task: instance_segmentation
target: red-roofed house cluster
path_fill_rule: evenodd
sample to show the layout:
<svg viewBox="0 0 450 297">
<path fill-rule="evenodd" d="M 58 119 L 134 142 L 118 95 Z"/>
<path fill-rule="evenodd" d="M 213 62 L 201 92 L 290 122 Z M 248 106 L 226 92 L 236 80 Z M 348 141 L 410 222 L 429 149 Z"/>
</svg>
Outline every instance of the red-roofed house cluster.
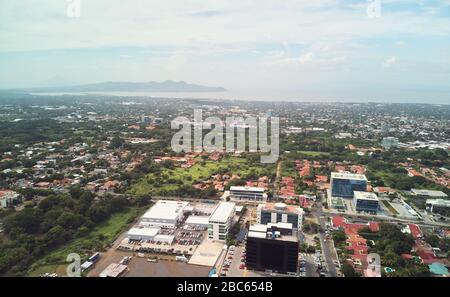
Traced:
<svg viewBox="0 0 450 297">
<path fill-rule="evenodd" d="M 363 273 L 363 272 L 368 266 L 367 259 L 368 251 L 367 240 L 359 235 L 358 231 L 363 228 L 368 227 L 371 231 L 375 232 L 379 232 L 379 223 L 375 222 L 368 222 L 367 224 L 349 223 L 347 221 L 344 217 L 338 216 L 333 216 L 331 222 L 333 229 L 338 229 L 344 231 L 347 237 L 346 241 L 347 245 L 346 249 L 354 251 L 348 260 L 352 262 L 355 266 L 355 269 Z"/>
<path fill-rule="evenodd" d="M 296 194 L 295 189 L 295 187 L 294 178 L 290 177 L 282 177 L 280 184 L 280 188 L 278 192 L 279 195 L 284 198 L 286 202 L 291 204 L 295 204 L 298 202 L 301 207 L 304 208 L 308 208 L 309 206 L 309 202 L 308 197 L 304 195 Z"/>
<path fill-rule="evenodd" d="M 401 256 L 406 260 L 414 259 L 418 257 L 421 263 L 429 265 L 433 263 L 440 263 L 445 265 L 449 265 L 449 261 L 445 258 L 441 258 L 437 257 L 435 250 L 427 243 L 423 239 L 423 234 L 421 228 L 416 224 L 408 224 L 403 230 L 403 232 L 409 233 L 415 238 L 415 243 L 412 249 L 413 254 L 402 254 Z"/>
</svg>

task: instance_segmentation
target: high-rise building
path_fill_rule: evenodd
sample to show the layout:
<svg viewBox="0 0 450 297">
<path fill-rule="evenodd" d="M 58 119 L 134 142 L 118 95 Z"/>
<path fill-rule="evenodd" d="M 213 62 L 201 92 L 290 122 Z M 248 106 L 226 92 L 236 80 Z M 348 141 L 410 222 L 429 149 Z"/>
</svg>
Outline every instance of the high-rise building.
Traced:
<svg viewBox="0 0 450 297">
<path fill-rule="evenodd" d="M 301 229 L 303 217 L 303 209 L 298 206 L 291 205 L 287 205 L 283 203 L 266 203 L 264 204 L 259 204 L 257 208 L 257 221 L 259 224 L 276 223 L 282 222 L 283 223 L 291 223 L 293 228 Z"/>
<path fill-rule="evenodd" d="M 214 240 L 226 240 L 226 235 L 227 237 L 229 231 L 232 226 L 234 220 L 235 210 L 235 203 L 231 202 L 220 202 L 211 215 L 209 219 L 208 226 L 208 238 Z"/>
<path fill-rule="evenodd" d="M 246 245 L 246 265 L 248 269 L 260 271 L 274 272 L 286 274 L 297 274 L 298 268 L 299 240 L 297 234 L 290 223 L 282 223 L 272 224 L 270 223 L 266 225 L 259 224 L 251 226 L 247 236 Z"/>
<path fill-rule="evenodd" d="M 382 147 L 386 150 L 388 150 L 392 148 L 398 147 L 398 142 L 399 144 L 398 138 L 394 137 L 384 137 L 382 141 Z"/>
<path fill-rule="evenodd" d="M 354 203 L 356 211 L 368 212 L 376 214 L 378 212 L 379 206 L 379 201 L 377 196 L 375 193 L 369 192 L 354 191 Z"/>
<path fill-rule="evenodd" d="M 367 191 L 367 183 L 368 183 L 367 179 L 364 175 L 358 174 L 346 173 L 342 173 L 333 172 L 331 175 L 331 196 L 333 197 L 348 198 L 352 199 L 354 196 L 353 192 L 356 191 L 363 191 L 363 192 Z"/>
</svg>

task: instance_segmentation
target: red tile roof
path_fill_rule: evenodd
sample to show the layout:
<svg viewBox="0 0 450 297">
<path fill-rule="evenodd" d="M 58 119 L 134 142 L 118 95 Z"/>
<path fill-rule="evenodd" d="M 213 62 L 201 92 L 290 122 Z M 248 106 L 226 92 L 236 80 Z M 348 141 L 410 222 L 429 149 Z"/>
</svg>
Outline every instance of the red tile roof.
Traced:
<svg viewBox="0 0 450 297">
<path fill-rule="evenodd" d="M 412 235 L 415 239 L 422 238 L 423 234 L 420 228 L 417 224 L 408 224 L 409 229 Z"/>
</svg>

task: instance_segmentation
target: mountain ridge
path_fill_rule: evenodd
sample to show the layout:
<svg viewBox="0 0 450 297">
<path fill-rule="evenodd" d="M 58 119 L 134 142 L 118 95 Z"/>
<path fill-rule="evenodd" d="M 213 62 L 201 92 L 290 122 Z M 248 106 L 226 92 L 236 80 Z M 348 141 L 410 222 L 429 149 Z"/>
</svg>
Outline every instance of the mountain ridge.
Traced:
<svg viewBox="0 0 450 297">
<path fill-rule="evenodd" d="M 167 80 L 162 82 L 151 81 L 143 82 L 108 81 L 97 83 L 75 85 L 71 86 L 51 87 L 28 88 L 12 89 L 15 91 L 40 92 L 100 92 L 104 91 L 115 92 L 190 92 L 223 92 L 228 91 L 222 87 L 216 87 L 206 86 L 180 81 Z"/>
</svg>

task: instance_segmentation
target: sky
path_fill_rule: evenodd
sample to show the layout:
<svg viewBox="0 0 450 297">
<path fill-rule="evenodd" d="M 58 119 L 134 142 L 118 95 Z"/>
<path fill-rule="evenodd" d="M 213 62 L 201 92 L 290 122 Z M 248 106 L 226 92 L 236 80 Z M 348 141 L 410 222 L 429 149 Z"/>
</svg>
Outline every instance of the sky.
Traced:
<svg viewBox="0 0 450 297">
<path fill-rule="evenodd" d="M 150 81 L 179 80 L 204 85 L 225 87 L 232 94 L 241 94 L 248 98 L 268 97 L 273 99 L 326 100 L 450 103 L 450 0 L 201 0 L 0 0 L 0 89 L 11 88 L 71 85 L 109 81 Z M 75 8 L 80 3 L 79 17 Z"/>
</svg>

